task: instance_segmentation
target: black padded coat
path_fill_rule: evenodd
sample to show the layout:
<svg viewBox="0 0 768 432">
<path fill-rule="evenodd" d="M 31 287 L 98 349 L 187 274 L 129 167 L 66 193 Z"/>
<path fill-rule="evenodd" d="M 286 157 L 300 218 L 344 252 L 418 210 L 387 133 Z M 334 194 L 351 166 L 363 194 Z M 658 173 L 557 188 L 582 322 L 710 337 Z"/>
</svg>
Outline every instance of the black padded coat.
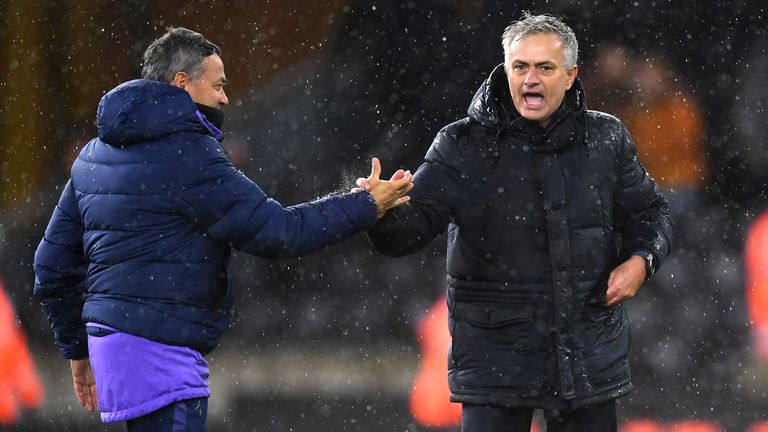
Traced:
<svg viewBox="0 0 768 432">
<path fill-rule="evenodd" d="M 603 307 L 608 274 L 635 251 L 651 252 L 659 265 L 669 254 L 673 226 L 665 197 L 637 159 L 634 143 L 623 124 L 611 115 L 587 109 L 581 84 L 576 80 L 546 130 L 518 115 L 512 103 L 503 67 L 498 66 L 477 92 L 468 110 L 469 116 L 441 129 L 415 175 L 411 203 L 390 212 L 367 234 L 378 251 L 394 257 L 411 253 L 448 228 L 447 258 L 449 323 L 453 341 L 449 355 L 449 379 L 452 401 L 509 407 L 576 408 L 622 396 L 632 390 L 628 361 L 630 326 L 623 306 Z"/>
</svg>

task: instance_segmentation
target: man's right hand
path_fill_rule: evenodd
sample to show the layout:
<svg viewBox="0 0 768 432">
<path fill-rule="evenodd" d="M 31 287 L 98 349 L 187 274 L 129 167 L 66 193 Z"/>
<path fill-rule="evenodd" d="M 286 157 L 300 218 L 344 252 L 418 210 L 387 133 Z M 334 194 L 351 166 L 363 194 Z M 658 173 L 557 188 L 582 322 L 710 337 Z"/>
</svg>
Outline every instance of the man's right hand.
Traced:
<svg viewBox="0 0 768 432">
<path fill-rule="evenodd" d="M 375 156 L 372 160 L 372 166 L 371 175 L 365 180 L 363 189 L 368 190 L 376 202 L 377 206 L 377 219 L 381 218 L 389 209 L 397 207 L 404 204 L 409 201 L 410 197 L 404 195 L 413 188 L 413 184 L 411 183 L 412 175 L 409 171 L 398 170 L 389 181 L 380 179 L 381 167 L 379 160 Z"/>
<path fill-rule="evenodd" d="M 96 384 L 90 364 L 89 358 L 77 360 L 71 360 L 71 369 L 73 378 L 74 388 L 77 398 L 81 406 L 85 406 L 88 411 L 91 412 L 98 408 Z"/>
</svg>

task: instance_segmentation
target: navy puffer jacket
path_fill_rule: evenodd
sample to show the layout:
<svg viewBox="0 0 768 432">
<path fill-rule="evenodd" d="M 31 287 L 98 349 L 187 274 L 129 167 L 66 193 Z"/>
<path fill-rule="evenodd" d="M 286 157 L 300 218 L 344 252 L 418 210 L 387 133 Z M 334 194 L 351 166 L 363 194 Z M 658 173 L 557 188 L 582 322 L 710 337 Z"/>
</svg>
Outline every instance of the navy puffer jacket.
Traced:
<svg viewBox="0 0 768 432">
<path fill-rule="evenodd" d="M 230 248 L 265 257 L 293 256 L 334 244 L 371 226 L 375 222 L 376 204 L 367 192 L 338 195 L 286 208 L 271 198 L 231 164 L 217 138 L 219 131 L 206 121 L 185 91 L 164 83 L 136 79 L 118 86 L 102 98 L 97 114 L 98 137 L 87 144 L 80 153 L 35 256 L 36 290 L 51 323 L 59 349 L 66 358 L 82 358 L 88 356 L 84 322 L 102 323 L 131 334 L 169 344 L 188 346 L 205 353 L 210 352 L 231 320 L 233 301 L 228 272 Z"/>
<path fill-rule="evenodd" d="M 575 408 L 619 397 L 631 389 L 628 360 L 630 326 L 623 306 L 603 307 L 609 272 L 635 252 L 651 252 L 659 264 L 668 256 L 673 230 L 666 199 L 637 159 L 630 135 L 618 119 L 604 113 L 587 110 L 581 86 L 577 79 L 546 130 L 520 116 L 513 106 L 504 70 L 500 65 L 478 90 L 469 109 L 469 116 L 441 129 L 425 157 L 425 163 L 415 172 L 410 203 L 390 212 L 367 233 L 378 250 L 394 257 L 413 252 L 448 228 L 447 273 L 452 346 L 449 358 L 449 380 L 452 401 L 506 407 Z"/>
</svg>

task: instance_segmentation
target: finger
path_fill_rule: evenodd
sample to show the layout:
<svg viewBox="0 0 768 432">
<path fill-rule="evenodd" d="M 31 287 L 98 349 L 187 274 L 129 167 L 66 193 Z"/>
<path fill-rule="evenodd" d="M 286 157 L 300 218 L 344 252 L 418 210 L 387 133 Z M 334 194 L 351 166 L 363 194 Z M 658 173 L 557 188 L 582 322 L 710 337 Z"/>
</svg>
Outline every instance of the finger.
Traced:
<svg viewBox="0 0 768 432">
<path fill-rule="evenodd" d="M 622 298 L 618 296 L 614 296 L 610 301 L 606 302 L 606 306 L 611 307 L 612 307 L 618 304 L 623 300 Z"/>
<path fill-rule="evenodd" d="M 88 390 L 87 385 L 79 384 L 77 389 L 78 397 L 79 401 L 80 399 L 80 404 L 85 407 L 88 411 L 92 411 L 92 403 L 90 398 L 90 394 Z"/>
<path fill-rule="evenodd" d="M 371 187 L 371 186 L 367 179 L 363 178 L 358 178 L 356 182 L 356 185 L 363 190 L 370 191 Z"/>
<path fill-rule="evenodd" d="M 395 201 L 392 208 L 401 206 L 411 200 L 409 196 L 403 196 Z"/>
<path fill-rule="evenodd" d="M 401 169 L 398 169 L 392 176 L 390 179 L 390 181 L 398 180 L 402 178 L 405 174 L 405 171 Z"/>
<path fill-rule="evenodd" d="M 78 401 L 81 406 L 85 406 L 86 404 L 84 394 L 82 390 L 82 386 L 75 382 L 74 387 L 74 388 L 76 395 Z"/>
<path fill-rule="evenodd" d="M 612 306 L 613 302 L 615 301 L 616 295 L 615 289 L 613 289 L 609 287 L 606 292 L 604 304 L 606 306 Z"/>
<path fill-rule="evenodd" d="M 414 185 L 411 181 L 412 176 L 409 173 L 408 177 L 403 177 L 405 178 L 403 179 L 408 181 L 402 186 L 405 188 L 405 192 L 404 193 L 411 190 L 414 186 Z"/>
<path fill-rule="evenodd" d="M 604 306 L 607 307 L 612 307 L 615 300 L 616 299 L 610 298 L 606 296 L 606 301 L 604 302 Z"/>
<path fill-rule="evenodd" d="M 98 399 L 95 385 L 93 385 L 90 390 L 91 394 L 92 405 L 94 409 L 98 409 L 99 405 L 98 403 Z"/>
<path fill-rule="evenodd" d="M 406 194 L 413 189 L 414 185 L 412 183 L 409 183 L 402 185 L 394 190 L 395 195 L 404 195 Z"/>
<path fill-rule="evenodd" d="M 381 167 L 380 162 L 377 157 L 373 157 L 371 161 L 372 165 L 371 166 L 371 175 L 368 179 L 378 180 L 380 177 L 381 171 Z"/>
<path fill-rule="evenodd" d="M 397 188 L 401 188 L 405 186 L 406 185 L 411 183 L 412 175 L 409 171 L 405 171 L 400 179 L 392 180 L 393 185 Z"/>
<path fill-rule="evenodd" d="M 89 412 L 93 412 L 94 410 L 94 406 L 93 401 L 89 392 L 86 392 L 85 403 L 86 408 Z"/>
</svg>

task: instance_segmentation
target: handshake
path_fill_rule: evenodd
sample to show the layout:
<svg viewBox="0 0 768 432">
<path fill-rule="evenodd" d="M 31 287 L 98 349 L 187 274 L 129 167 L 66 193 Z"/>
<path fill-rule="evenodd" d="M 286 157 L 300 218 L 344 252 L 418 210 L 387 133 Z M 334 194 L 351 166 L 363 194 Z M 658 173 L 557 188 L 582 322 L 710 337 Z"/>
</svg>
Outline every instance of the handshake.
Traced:
<svg viewBox="0 0 768 432">
<path fill-rule="evenodd" d="M 386 212 L 391 209 L 402 205 L 409 201 L 410 197 L 405 195 L 413 188 L 412 175 L 410 171 L 397 170 L 388 181 L 380 179 L 381 167 L 379 160 L 375 156 L 372 160 L 371 175 L 367 178 L 358 178 L 356 182 L 357 187 L 352 189 L 352 192 L 357 192 L 366 191 L 370 193 L 375 201 L 377 206 L 377 219 L 383 217 Z"/>
</svg>

